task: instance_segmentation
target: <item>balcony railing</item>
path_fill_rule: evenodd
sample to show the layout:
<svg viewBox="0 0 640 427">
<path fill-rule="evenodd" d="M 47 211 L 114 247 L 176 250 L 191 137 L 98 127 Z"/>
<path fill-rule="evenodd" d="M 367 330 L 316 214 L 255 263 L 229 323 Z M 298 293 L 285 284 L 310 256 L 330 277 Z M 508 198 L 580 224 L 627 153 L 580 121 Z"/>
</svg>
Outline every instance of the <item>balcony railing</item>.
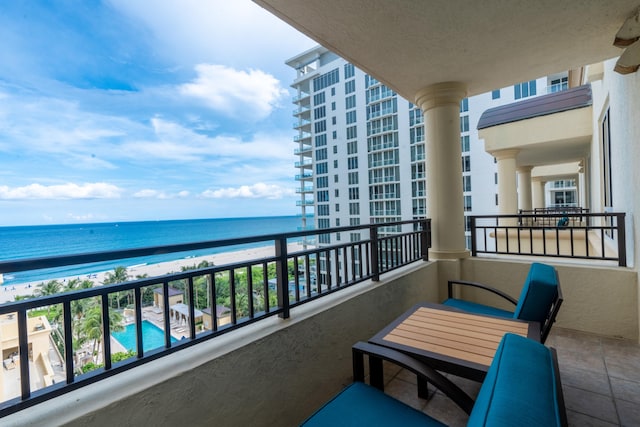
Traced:
<svg viewBox="0 0 640 427">
<path fill-rule="evenodd" d="M 427 260 L 430 243 L 430 219 L 310 231 L 116 251 L 0 262 L 0 273 L 17 272 L 173 253 L 180 259 L 187 251 L 227 248 L 231 250 L 238 245 L 263 245 L 273 247 L 271 256 L 223 265 L 207 265 L 184 271 L 19 301 L 0 305 L 0 317 L 17 327 L 16 354 L 12 357 L 20 375 L 20 395 L 0 403 L 0 417 L 93 383 L 148 362 L 272 316 L 289 318 L 291 308 L 322 297 L 368 279 L 377 281 L 382 274 L 416 261 Z M 60 312 L 51 327 L 53 341 L 61 354 L 65 380 L 56 383 L 33 381 L 35 347 L 32 334 L 43 329 L 44 313 Z M 78 323 L 80 316 L 89 316 L 79 312 L 78 307 L 85 302 L 92 302 L 97 311 L 93 331 L 95 366 L 83 371 L 75 355 L 80 334 Z M 307 237 L 355 230 L 366 236 L 362 240 L 338 245 L 292 250 L 300 240 L 311 241 Z M 114 328 L 122 325 L 122 317 L 127 317 L 134 330 L 135 351 L 119 358 L 110 338 Z M 172 305 L 176 289 L 184 302 L 180 315 L 185 321 L 182 338 L 176 341 L 172 335 L 174 311 L 178 304 Z M 145 347 L 148 339 L 142 325 L 151 318 L 159 325 L 161 339 L 154 349 Z M 199 318 L 209 308 L 211 321 L 200 323 Z M 126 310 L 118 308 L 123 297 L 131 301 Z M 32 320 L 36 312 L 40 317 L 36 323 Z M 160 299 L 149 300 L 148 295 L 155 295 Z M 114 296 L 119 302 L 114 308 Z"/>
<path fill-rule="evenodd" d="M 496 254 L 575 258 L 617 261 L 619 266 L 627 266 L 626 252 L 625 213 L 587 213 L 585 209 L 575 208 L 562 208 L 562 213 L 552 213 L 548 210 L 542 213 L 511 215 L 494 215 L 470 216 L 471 244 L 472 257 L 481 254 Z"/>
</svg>

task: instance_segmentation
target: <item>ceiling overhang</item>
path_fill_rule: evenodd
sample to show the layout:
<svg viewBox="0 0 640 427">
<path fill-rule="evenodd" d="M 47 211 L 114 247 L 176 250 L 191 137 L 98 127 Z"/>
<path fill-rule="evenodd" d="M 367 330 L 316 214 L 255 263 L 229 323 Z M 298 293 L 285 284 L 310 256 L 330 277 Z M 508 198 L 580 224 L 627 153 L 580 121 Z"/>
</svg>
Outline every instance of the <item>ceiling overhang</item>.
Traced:
<svg viewBox="0 0 640 427">
<path fill-rule="evenodd" d="M 427 2 L 414 0 L 253 0 L 257 3 L 305 34 L 386 84 L 407 99 L 413 100 L 417 92 L 429 85 L 450 81 L 463 82 L 467 87 L 469 96 L 558 72 L 565 71 L 619 56 L 622 49 L 613 46 L 615 36 L 626 19 L 636 11 L 640 0 L 584 0 L 577 2 L 550 0 L 488 0 L 480 2 L 457 0 L 431 0 Z"/>
</svg>

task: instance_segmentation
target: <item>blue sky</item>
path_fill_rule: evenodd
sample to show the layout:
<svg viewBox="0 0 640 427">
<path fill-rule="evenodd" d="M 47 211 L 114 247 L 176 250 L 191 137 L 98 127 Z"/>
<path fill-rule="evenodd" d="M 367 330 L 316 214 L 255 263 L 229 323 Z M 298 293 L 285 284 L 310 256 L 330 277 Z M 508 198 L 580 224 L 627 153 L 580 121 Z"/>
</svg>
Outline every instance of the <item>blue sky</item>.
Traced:
<svg viewBox="0 0 640 427">
<path fill-rule="evenodd" d="M 62 223 L 258 216 L 296 214 L 291 91 L 289 86 L 296 73 L 283 62 L 316 44 L 248 0 L 191 0 L 17 1 L 0 2 L 0 185 L 0 226 Z"/>
</svg>

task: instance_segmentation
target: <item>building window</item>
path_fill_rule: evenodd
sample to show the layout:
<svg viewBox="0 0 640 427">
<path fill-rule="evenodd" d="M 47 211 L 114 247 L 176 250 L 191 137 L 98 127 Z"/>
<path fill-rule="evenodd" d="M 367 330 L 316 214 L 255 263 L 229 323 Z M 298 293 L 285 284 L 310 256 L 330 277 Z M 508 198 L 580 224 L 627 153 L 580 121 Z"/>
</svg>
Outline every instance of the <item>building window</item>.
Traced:
<svg viewBox="0 0 640 427">
<path fill-rule="evenodd" d="M 492 91 L 492 98 L 493 100 L 501 98 L 500 97 L 500 89 L 497 89 Z"/>
<path fill-rule="evenodd" d="M 344 70 L 345 80 L 349 78 L 354 77 L 355 73 L 355 69 L 353 64 L 348 63 L 344 65 Z"/>
<path fill-rule="evenodd" d="M 332 118 L 332 125 L 336 125 L 337 121 L 336 117 L 334 115 Z"/>
<path fill-rule="evenodd" d="M 349 214 L 352 215 L 359 215 L 360 213 L 360 207 L 359 203 L 355 202 L 353 203 L 349 203 Z"/>
<path fill-rule="evenodd" d="M 314 91 L 315 92 L 319 91 L 327 87 L 339 82 L 339 72 L 337 68 L 336 69 L 317 77 L 313 79 L 313 83 Z M 334 94 L 332 90 L 332 95 Z"/>
<path fill-rule="evenodd" d="M 566 90 L 568 89 L 568 77 L 561 77 L 563 78 L 555 79 L 551 80 L 549 88 L 549 93 L 553 93 Z"/>
<path fill-rule="evenodd" d="M 317 120 L 325 117 L 326 115 L 326 110 L 325 106 L 321 106 L 314 109 L 314 119 Z"/>
<path fill-rule="evenodd" d="M 359 188 L 357 187 L 352 187 L 354 188 L 349 188 L 349 200 L 358 200 L 359 198 Z"/>
<path fill-rule="evenodd" d="M 518 84 L 514 85 L 514 96 L 515 100 L 523 98 L 536 95 L 536 80 L 531 80 L 531 81 Z"/>
<path fill-rule="evenodd" d="M 332 139 L 335 140 L 337 139 L 337 131 L 333 130 L 335 131 L 332 131 Z"/>
<path fill-rule="evenodd" d="M 469 132 L 469 116 L 467 115 L 460 117 L 460 132 Z"/>
<path fill-rule="evenodd" d="M 314 125 L 315 132 L 316 134 L 321 133 L 326 131 L 326 121 L 324 120 L 320 120 L 322 121 L 315 122 Z"/>
<path fill-rule="evenodd" d="M 320 92 L 314 95 L 314 105 L 318 106 L 319 104 L 323 104 L 325 101 L 325 92 L 323 91 L 324 92 Z"/>
<path fill-rule="evenodd" d="M 465 172 L 469 172 L 471 171 L 470 160 L 470 156 L 463 156 L 462 159 L 462 171 Z"/>
<path fill-rule="evenodd" d="M 336 110 L 336 102 L 332 102 L 331 105 L 331 110 L 334 111 Z"/>
<path fill-rule="evenodd" d="M 335 212 L 339 212 L 340 210 L 340 206 L 337 202 L 335 205 Z"/>
<path fill-rule="evenodd" d="M 334 189 L 334 195 L 337 199 L 339 196 L 339 189 Z"/>
<path fill-rule="evenodd" d="M 355 126 L 350 126 L 352 127 L 347 127 L 346 131 L 347 139 L 353 139 L 357 138 L 357 127 Z"/>
<path fill-rule="evenodd" d="M 472 210 L 472 205 L 471 200 L 472 200 L 470 195 L 466 195 L 465 197 L 464 195 L 464 211 L 467 212 Z"/>
<path fill-rule="evenodd" d="M 464 152 L 469 152 L 470 150 L 470 139 L 469 135 L 463 135 L 465 136 L 461 136 L 461 150 L 464 154 Z"/>
<path fill-rule="evenodd" d="M 356 110 L 354 110 L 346 113 L 346 124 L 350 124 L 355 123 L 357 118 L 356 114 Z"/>
<path fill-rule="evenodd" d="M 329 209 L 329 205 L 327 204 L 319 204 L 317 207 L 317 212 L 318 216 L 329 216 L 330 214 Z"/>
<path fill-rule="evenodd" d="M 331 96 L 335 96 L 335 87 L 332 87 L 331 90 Z"/>
<path fill-rule="evenodd" d="M 338 147 L 334 145 L 333 148 L 333 153 L 336 154 L 337 154 L 338 150 Z"/>
<path fill-rule="evenodd" d="M 468 98 L 463 98 L 460 104 L 460 113 L 469 111 L 468 100 Z"/>
<path fill-rule="evenodd" d="M 316 150 L 315 157 L 316 161 L 326 160 L 327 158 L 327 149 L 325 148 L 320 149 Z"/>
<path fill-rule="evenodd" d="M 499 206 L 498 194 L 495 194 L 495 205 L 498 206 Z"/>
<path fill-rule="evenodd" d="M 351 80 L 346 82 L 345 83 L 345 95 L 355 92 L 355 80 Z"/>
<path fill-rule="evenodd" d="M 345 106 L 347 110 L 350 109 L 355 108 L 356 106 L 356 97 L 355 95 L 351 95 L 345 98 Z"/>
<path fill-rule="evenodd" d="M 321 162 L 323 163 L 316 163 L 316 173 L 319 174 L 324 174 L 328 173 L 328 166 L 326 162 Z"/>
<path fill-rule="evenodd" d="M 463 177 L 463 191 L 468 192 L 472 191 L 471 190 L 471 176 L 466 175 L 464 176 Z"/>
<path fill-rule="evenodd" d="M 358 153 L 357 152 L 357 141 L 351 141 L 347 143 L 347 154 L 349 155 Z"/>
<path fill-rule="evenodd" d="M 424 140 L 424 128 L 425 127 L 421 126 L 419 127 L 411 128 L 410 131 L 410 143 L 413 144 L 417 142 L 423 142 Z"/>
<path fill-rule="evenodd" d="M 329 194 L 327 190 L 322 190 L 324 191 L 318 191 L 317 194 L 317 201 L 320 202 L 328 202 L 329 200 Z"/>
<path fill-rule="evenodd" d="M 318 147 L 325 146 L 327 143 L 326 134 L 322 134 L 320 135 L 316 135 L 315 138 L 315 145 Z"/>
<path fill-rule="evenodd" d="M 328 179 L 325 175 L 324 177 L 317 177 L 316 180 L 316 188 L 327 188 L 328 186 Z"/>
<path fill-rule="evenodd" d="M 349 172 L 348 175 L 348 184 L 351 185 L 355 185 L 359 183 L 359 179 L 358 172 Z"/>
<path fill-rule="evenodd" d="M 333 166 L 334 169 L 337 169 L 338 167 L 338 160 L 336 159 L 334 159 Z"/>
<path fill-rule="evenodd" d="M 338 183 L 339 181 L 339 176 L 340 175 L 336 174 L 334 176 L 334 183 Z"/>
<path fill-rule="evenodd" d="M 358 167 L 358 158 L 354 156 L 355 157 L 350 157 L 346 160 L 348 160 L 348 169 L 350 170 L 359 168 Z"/>
</svg>

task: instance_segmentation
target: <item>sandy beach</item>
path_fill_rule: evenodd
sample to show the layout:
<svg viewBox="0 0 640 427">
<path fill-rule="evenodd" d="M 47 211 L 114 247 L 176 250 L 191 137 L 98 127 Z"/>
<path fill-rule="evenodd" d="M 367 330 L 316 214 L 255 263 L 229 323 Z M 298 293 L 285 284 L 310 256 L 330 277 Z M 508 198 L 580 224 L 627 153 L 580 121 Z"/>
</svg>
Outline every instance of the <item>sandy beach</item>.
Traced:
<svg viewBox="0 0 640 427">
<path fill-rule="evenodd" d="M 275 256 L 275 250 L 273 246 L 265 246 L 266 247 L 253 248 L 245 250 L 229 252 L 189 258 L 184 258 L 173 261 L 154 264 L 148 264 L 128 267 L 127 272 L 131 278 L 145 274 L 149 277 L 155 277 L 164 275 L 173 272 L 180 272 L 182 267 L 196 265 L 205 260 L 218 266 L 253 259 L 258 259 Z M 0 287 L 0 304 L 14 301 L 16 296 L 22 296 L 33 295 L 42 281 L 5 285 Z M 78 278 L 82 280 L 90 280 L 94 282 L 94 286 L 102 285 L 106 274 L 114 270 L 91 273 L 90 278 L 86 275 L 82 276 L 63 277 L 59 278 L 53 277 L 49 280 L 57 280 L 63 284 L 67 281 Z M 301 245 L 297 244 L 289 244 L 288 251 L 293 252 L 301 249 Z"/>
</svg>

